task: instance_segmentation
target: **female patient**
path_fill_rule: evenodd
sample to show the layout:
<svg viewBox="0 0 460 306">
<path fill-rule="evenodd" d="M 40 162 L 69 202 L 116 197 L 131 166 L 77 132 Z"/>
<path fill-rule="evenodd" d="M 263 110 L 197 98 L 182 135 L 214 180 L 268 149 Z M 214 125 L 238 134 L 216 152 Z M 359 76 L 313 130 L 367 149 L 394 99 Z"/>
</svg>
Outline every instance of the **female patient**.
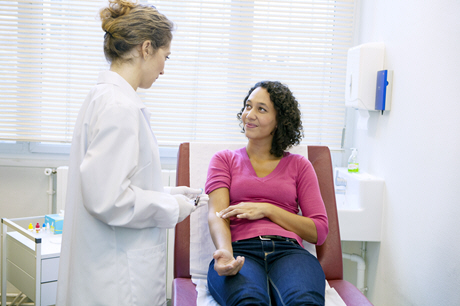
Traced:
<svg viewBox="0 0 460 306">
<path fill-rule="evenodd" d="M 315 172 L 310 162 L 303 156 L 284 151 L 290 147 L 299 144 L 302 136 L 302 126 L 298 103 L 288 87 L 278 82 L 262 81 L 251 88 L 238 115 L 248 142 L 246 147 L 233 151 L 226 150 L 214 154 L 209 167 L 205 193 L 209 194 L 209 227 L 216 249 L 208 271 L 208 287 L 215 300 L 223 306 L 232 305 L 324 305 L 325 277 L 318 260 L 302 247 L 302 239 L 320 245 L 325 241 L 328 231 L 328 223 Z M 298 215 L 299 207 L 303 215 Z"/>
</svg>

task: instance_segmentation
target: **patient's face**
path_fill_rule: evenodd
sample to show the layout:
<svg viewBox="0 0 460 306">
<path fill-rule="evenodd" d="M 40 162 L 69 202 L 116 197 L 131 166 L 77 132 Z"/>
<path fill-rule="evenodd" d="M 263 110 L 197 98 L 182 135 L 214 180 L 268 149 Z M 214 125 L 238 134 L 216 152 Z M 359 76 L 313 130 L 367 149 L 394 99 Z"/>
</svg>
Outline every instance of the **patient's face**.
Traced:
<svg viewBox="0 0 460 306">
<path fill-rule="evenodd" d="M 262 139 L 266 138 L 270 140 L 273 138 L 272 132 L 274 131 L 277 123 L 276 120 L 276 111 L 268 93 L 266 89 L 258 86 L 251 94 L 246 102 L 246 105 L 242 115 L 242 118 L 245 130 L 245 135 L 250 139 Z"/>
</svg>

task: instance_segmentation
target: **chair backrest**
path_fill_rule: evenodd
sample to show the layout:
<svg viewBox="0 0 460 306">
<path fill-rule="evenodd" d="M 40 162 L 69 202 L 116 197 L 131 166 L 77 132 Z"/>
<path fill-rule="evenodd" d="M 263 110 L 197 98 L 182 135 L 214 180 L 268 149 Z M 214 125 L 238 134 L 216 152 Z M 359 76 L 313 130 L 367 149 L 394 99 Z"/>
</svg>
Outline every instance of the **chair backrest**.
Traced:
<svg viewBox="0 0 460 306">
<path fill-rule="evenodd" d="M 328 236 L 324 244 L 316 247 L 317 257 L 323 268 L 327 280 L 342 279 L 343 277 L 342 254 L 334 187 L 332 163 L 329 148 L 325 146 L 308 146 L 308 158 L 312 164 L 317 175 L 321 193 L 327 212 L 329 224 L 329 231 Z M 174 278 L 190 278 L 190 216 L 176 225 L 175 234 L 174 265 Z M 190 165 L 189 161 L 190 151 L 190 143 L 182 143 L 179 148 L 177 163 L 176 178 L 176 186 L 190 186 Z"/>
</svg>

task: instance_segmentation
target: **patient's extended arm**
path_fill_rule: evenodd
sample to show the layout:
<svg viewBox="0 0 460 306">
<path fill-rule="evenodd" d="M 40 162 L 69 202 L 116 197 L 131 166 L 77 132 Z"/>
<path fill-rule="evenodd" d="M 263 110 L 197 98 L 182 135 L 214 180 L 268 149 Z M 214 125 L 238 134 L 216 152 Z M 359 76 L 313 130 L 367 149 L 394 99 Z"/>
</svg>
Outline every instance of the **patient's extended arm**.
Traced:
<svg viewBox="0 0 460 306">
<path fill-rule="evenodd" d="M 229 219 L 222 219 L 215 214 L 229 206 L 229 192 L 227 188 L 220 188 L 213 191 L 209 194 L 208 217 L 209 228 L 216 250 L 213 255 L 215 261 L 214 268 L 219 275 L 236 275 L 242 267 L 244 263 L 244 257 L 239 256 L 234 258 L 231 242 L 230 223 Z"/>
</svg>

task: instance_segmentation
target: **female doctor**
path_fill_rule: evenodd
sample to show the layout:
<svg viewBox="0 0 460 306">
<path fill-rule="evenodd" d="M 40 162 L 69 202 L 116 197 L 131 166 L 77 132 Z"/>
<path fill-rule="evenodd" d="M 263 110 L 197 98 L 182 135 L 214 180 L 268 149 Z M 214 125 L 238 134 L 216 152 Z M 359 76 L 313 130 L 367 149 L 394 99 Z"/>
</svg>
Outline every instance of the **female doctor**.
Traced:
<svg viewBox="0 0 460 306">
<path fill-rule="evenodd" d="M 166 305 L 166 246 L 166 230 L 187 217 L 195 208 L 190 198 L 202 192 L 185 187 L 176 187 L 165 193 L 162 184 L 158 145 L 149 123 L 149 113 L 136 92 L 137 88 L 149 88 L 158 77 L 164 74 L 165 62 L 170 54 L 173 24 L 153 7 L 134 4 L 125 0 L 111 0 L 108 6 L 100 11 L 104 33 L 104 51 L 106 58 L 111 64 L 110 70 L 100 73 L 97 84 L 89 93 L 78 115 L 71 148 L 68 187 L 58 283 L 57 305 L 112 305 Z"/>
</svg>

